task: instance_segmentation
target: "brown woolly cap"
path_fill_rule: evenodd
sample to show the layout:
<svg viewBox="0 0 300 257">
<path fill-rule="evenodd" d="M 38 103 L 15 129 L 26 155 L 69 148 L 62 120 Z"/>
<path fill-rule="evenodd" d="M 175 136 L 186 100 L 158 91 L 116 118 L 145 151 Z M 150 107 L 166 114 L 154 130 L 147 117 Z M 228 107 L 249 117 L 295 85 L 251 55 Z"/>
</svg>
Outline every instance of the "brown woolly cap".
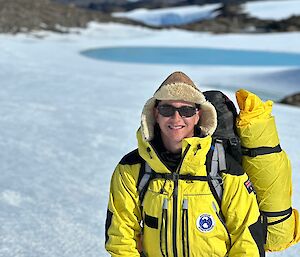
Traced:
<svg viewBox="0 0 300 257">
<path fill-rule="evenodd" d="M 141 130 L 143 137 L 145 141 L 151 141 L 154 136 L 154 126 L 156 122 L 153 110 L 155 106 L 156 100 L 178 100 L 199 104 L 202 111 L 198 124 L 202 131 L 206 135 L 212 135 L 217 127 L 217 114 L 215 109 L 213 105 L 205 99 L 205 97 L 202 93 L 188 76 L 182 72 L 177 71 L 168 76 L 164 82 L 160 86 L 154 94 L 153 97 L 148 100 L 144 106 L 141 117 Z"/>
</svg>

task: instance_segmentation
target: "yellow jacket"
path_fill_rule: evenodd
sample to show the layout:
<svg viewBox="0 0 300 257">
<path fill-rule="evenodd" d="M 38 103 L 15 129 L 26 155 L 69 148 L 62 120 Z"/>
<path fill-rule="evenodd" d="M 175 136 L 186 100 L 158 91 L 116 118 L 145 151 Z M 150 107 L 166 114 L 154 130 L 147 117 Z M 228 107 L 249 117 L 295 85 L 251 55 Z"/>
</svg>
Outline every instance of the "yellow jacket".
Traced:
<svg viewBox="0 0 300 257">
<path fill-rule="evenodd" d="M 221 208 L 214 197 L 207 181 L 175 180 L 160 178 L 152 180 L 147 189 L 143 202 L 140 203 L 137 188 L 140 171 L 146 161 L 155 172 L 172 174 L 162 162 L 149 142 L 142 141 L 140 129 L 137 133 L 138 149 L 125 156 L 117 166 L 112 176 L 106 224 L 106 250 L 114 257 L 140 257 L 141 244 L 145 256 L 152 257 L 180 257 L 184 256 L 199 257 L 211 256 L 222 257 L 264 256 L 262 231 L 259 219 L 260 215 L 256 196 L 247 183 L 248 176 L 239 171 L 230 170 L 222 175 L 224 187 Z M 177 172 L 182 175 L 189 174 L 196 176 L 206 176 L 206 158 L 211 146 L 211 136 L 202 138 L 196 137 L 188 138 L 183 141 L 182 154 L 182 160 Z M 143 229 L 140 227 L 143 220 Z"/>
</svg>

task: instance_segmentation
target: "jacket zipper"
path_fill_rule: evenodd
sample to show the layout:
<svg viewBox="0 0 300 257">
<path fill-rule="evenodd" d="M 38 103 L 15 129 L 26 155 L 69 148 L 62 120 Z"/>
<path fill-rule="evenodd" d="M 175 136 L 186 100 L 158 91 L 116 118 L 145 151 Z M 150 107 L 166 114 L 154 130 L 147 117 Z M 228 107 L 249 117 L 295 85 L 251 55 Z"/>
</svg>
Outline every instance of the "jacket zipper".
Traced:
<svg viewBox="0 0 300 257">
<path fill-rule="evenodd" d="M 156 150 L 153 146 L 151 142 L 149 142 L 149 144 L 152 148 L 152 149 L 157 157 L 164 166 L 171 172 L 168 168 L 168 167 L 161 158 L 157 151 Z M 153 158 L 151 154 L 150 155 L 151 151 L 151 148 L 148 147 L 147 150 L 148 155 L 152 158 L 149 159 L 152 159 Z"/>
<path fill-rule="evenodd" d="M 224 218 L 222 218 L 220 214 L 217 210 L 217 208 L 214 202 L 212 202 L 212 205 L 215 212 L 217 216 L 223 225 L 227 233 L 229 240 L 230 247 L 228 248 L 231 248 L 232 243 L 230 234 L 228 229 L 224 220 Z"/>
<path fill-rule="evenodd" d="M 174 184 L 173 195 L 173 226 L 172 231 L 173 236 L 172 240 L 173 250 L 173 255 L 174 257 L 178 257 L 177 247 L 176 243 L 177 239 L 177 233 L 176 235 L 177 229 L 177 223 L 178 195 L 178 188 L 179 172 L 180 170 L 185 157 L 191 146 L 192 145 L 188 144 L 184 152 L 181 160 L 175 173 L 173 173 L 173 180 Z M 167 166 L 160 157 L 151 143 L 150 141 L 149 143 L 156 154 L 156 155 L 161 162 L 167 167 Z M 151 149 L 147 150 L 149 155 L 152 157 L 150 154 Z"/>
<path fill-rule="evenodd" d="M 192 145 L 188 144 L 183 154 L 182 158 L 178 167 L 175 173 L 173 173 L 173 180 L 174 184 L 173 195 L 173 226 L 172 230 L 173 238 L 173 255 L 174 257 L 178 257 L 177 244 L 177 223 L 178 197 L 178 188 L 179 172 L 181 168 L 183 161 L 187 153 L 191 146 Z"/>
</svg>

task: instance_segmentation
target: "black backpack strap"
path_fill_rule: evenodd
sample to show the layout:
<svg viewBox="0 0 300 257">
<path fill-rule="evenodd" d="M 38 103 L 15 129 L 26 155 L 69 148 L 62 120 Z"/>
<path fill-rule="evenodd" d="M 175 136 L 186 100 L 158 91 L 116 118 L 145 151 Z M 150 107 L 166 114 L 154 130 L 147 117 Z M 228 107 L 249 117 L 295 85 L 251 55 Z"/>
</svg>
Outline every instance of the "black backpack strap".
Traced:
<svg viewBox="0 0 300 257">
<path fill-rule="evenodd" d="M 194 180 L 201 181 L 207 181 L 210 179 L 206 176 L 196 176 L 188 174 L 184 175 L 175 173 L 157 173 L 155 172 L 152 179 L 158 178 L 162 178 L 168 180 L 176 181 L 177 180 L 185 180 L 190 181 Z"/>
<path fill-rule="evenodd" d="M 288 219 L 292 214 L 292 207 L 291 207 L 286 210 L 277 212 L 271 212 L 261 211 L 262 215 L 266 217 L 278 217 L 285 216 L 281 219 L 273 222 L 267 223 L 267 225 L 274 225 L 282 222 Z"/>
<path fill-rule="evenodd" d="M 221 176 L 217 173 L 210 174 L 207 176 L 196 176 L 189 174 L 184 174 L 186 175 L 175 173 L 158 173 L 152 170 L 148 163 L 144 162 L 141 167 L 140 174 L 138 179 L 137 188 L 139 194 L 139 198 L 141 203 L 142 204 L 144 196 L 151 180 L 160 178 L 162 179 L 175 181 L 180 180 L 194 181 L 192 180 L 201 181 L 208 181 L 212 187 L 219 187 L 223 182 Z M 222 194 L 218 193 L 215 193 L 214 196 L 218 195 L 218 199 L 222 198 Z M 223 189 L 220 191 L 223 192 Z M 217 200 L 218 202 L 219 204 L 219 200 Z M 223 166 L 221 167 L 224 167 L 224 163 Z M 226 161 L 225 164 L 226 166 Z"/>
<path fill-rule="evenodd" d="M 259 155 L 263 155 L 268 154 L 281 152 L 282 150 L 280 144 L 276 145 L 278 146 L 272 147 L 266 147 L 248 148 L 242 147 L 242 151 L 243 155 L 246 155 L 250 157 L 255 157 Z"/>
</svg>

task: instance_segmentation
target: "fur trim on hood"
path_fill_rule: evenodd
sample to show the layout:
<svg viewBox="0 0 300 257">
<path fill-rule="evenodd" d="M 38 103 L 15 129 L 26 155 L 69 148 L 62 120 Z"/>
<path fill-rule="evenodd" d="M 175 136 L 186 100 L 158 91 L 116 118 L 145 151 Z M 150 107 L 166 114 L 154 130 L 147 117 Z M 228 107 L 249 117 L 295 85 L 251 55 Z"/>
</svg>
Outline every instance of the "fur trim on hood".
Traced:
<svg viewBox="0 0 300 257">
<path fill-rule="evenodd" d="M 200 105 L 202 112 L 198 124 L 202 132 L 206 135 L 212 135 L 217 127 L 217 114 L 215 109 L 213 105 L 205 99 L 205 97 L 202 93 L 188 76 L 182 72 L 177 71 L 168 76 L 166 80 L 162 83 L 158 89 L 154 94 L 153 97 L 148 100 L 144 106 L 141 117 L 141 130 L 143 137 L 144 141 L 151 141 L 154 136 L 154 126 L 156 122 L 153 110 L 155 106 L 156 100 L 180 100 L 189 102 L 194 103 Z"/>
</svg>

